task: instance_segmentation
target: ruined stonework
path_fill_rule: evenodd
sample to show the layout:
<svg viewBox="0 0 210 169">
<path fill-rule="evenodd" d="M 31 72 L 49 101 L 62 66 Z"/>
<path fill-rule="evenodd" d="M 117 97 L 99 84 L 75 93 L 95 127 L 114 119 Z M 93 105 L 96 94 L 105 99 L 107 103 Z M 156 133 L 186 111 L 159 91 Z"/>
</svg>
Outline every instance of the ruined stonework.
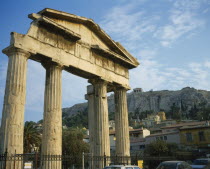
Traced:
<svg viewBox="0 0 210 169">
<path fill-rule="evenodd" d="M 132 91 L 134 92 L 127 93 L 127 97 L 128 111 L 131 112 L 135 113 L 147 111 L 156 112 L 156 113 L 162 110 L 166 112 L 170 112 L 172 106 L 174 105 L 181 108 L 183 107 L 185 110 L 181 112 L 184 113 L 188 114 L 191 108 L 193 108 L 195 104 L 198 107 L 199 104 L 205 103 L 207 105 L 205 106 L 210 106 L 210 91 L 200 90 L 199 90 L 192 88 L 187 87 L 180 90 L 174 91 L 166 90 L 158 91 L 138 92 Z M 78 112 L 81 112 L 86 111 L 87 105 L 87 103 L 80 103 L 82 104 L 77 104 L 69 108 L 65 108 L 64 107 L 63 112 L 65 112 L 66 116 L 70 116 Z M 112 95 L 108 97 L 109 112 L 115 112 L 115 104 L 114 95 Z"/>
<path fill-rule="evenodd" d="M 127 118 L 126 92 L 129 88 L 129 70 L 138 66 L 139 64 L 137 60 L 117 42 L 113 41 L 93 20 L 56 10 L 47 8 L 37 13 L 31 13 L 28 17 L 33 20 L 26 35 L 12 32 L 11 37 L 10 45 L 2 51 L 7 54 L 9 58 L 6 87 L 5 91 L 4 106 L 2 114 L 1 137 L 1 151 L 8 149 L 8 154 L 14 154 L 15 150 L 20 155 L 23 151 L 23 123 L 26 88 L 27 59 L 31 59 L 42 64 L 46 70 L 46 75 L 43 131 L 42 150 L 42 155 L 58 155 L 62 154 L 61 150 L 62 144 L 62 131 L 61 108 L 62 102 L 61 75 L 62 71 L 66 71 L 87 79 L 92 84 L 94 89 L 91 97 L 89 112 L 91 118 L 92 109 L 95 114 L 95 123 L 89 124 L 89 128 L 93 130 L 89 132 L 94 134 L 95 139 L 91 150 L 97 156 L 105 155 L 110 156 L 110 150 L 108 120 L 108 109 L 107 92 L 115 91 L 117 93 L 117 89 L 123 90 L 123 97 L 120 96 L 117 102 L 119 110 L 119 117 L 123 116 Z M 120 155 L 129 156 L 129 138 L 127 127 L 127 119 L 119 118 L 118 124 L 121 126 L 126 125 L 126 131 L 119 127 L 120 138 L 125 137 L 125 141 L 118 143 L 119 150 L 123 149 Z M 43 166 L 43 169 L 52 168 L 61 168 L 61 165 L 46 162 Z M 103 168 L 104 164 L 103 161 L 94 164 L 95 168 Z"/>
</svg>

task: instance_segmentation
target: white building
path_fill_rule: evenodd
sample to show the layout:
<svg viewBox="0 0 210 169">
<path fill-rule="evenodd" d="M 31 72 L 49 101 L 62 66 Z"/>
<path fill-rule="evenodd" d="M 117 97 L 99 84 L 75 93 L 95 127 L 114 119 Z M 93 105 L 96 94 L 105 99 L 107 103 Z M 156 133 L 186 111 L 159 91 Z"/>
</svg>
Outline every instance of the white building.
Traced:
<svg viewBox="0 0 210 169">
<path fill-rule="evenodd" d="M 163 140 L 168 143 L 173 143 L 180 144 L 180 138 L 179 131 L 174 131 L 176 132 L 171 131 L 173 132 L 168 132 L 153 134 L 150 135 L 145 138 L 146 139 L 145 141 L 145 145 L 149 144 L 157 140 Z"/>
</svg>

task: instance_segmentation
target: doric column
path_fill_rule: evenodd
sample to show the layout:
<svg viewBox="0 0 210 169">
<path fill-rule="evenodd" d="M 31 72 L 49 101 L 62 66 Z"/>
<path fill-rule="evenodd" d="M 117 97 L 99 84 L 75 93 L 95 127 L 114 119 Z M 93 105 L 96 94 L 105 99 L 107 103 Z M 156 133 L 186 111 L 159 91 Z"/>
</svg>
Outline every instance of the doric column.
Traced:
<svg viewBox="0 0 210 169">
<path fill-rule="evenodd" d="M 94 87 L 93 85 L 89 85 L 88 87 L 87 85 L 87 94 L 85 95 L 85 99 L 88 100 L 88 121 L 89 135 L 90 151 L 90 153 L 92 157 L 96 156 L 95 151 L 96 142 L 95 135 L 95 106 L 94 101 L 95 97 L 94 93 L 95 95 Z M 91 169 L 95 169 L 95 166 L 96 164 L 94 160 L 90 160 L 91 163 L 89 164 Z"/>
<path fill-rule="evenodd" d="M 115 96 L 114 94 L 115 100 L 115 120 L 116 138 L 116 155 L 121 156 L 130 156 L 130 146 L 129 133 L 128 114 L 127 102 L 126 89 L 124 88 L 117 88 L 115 91 Z"/>
<path fill-rule="evenodd" d="M 93 85 L 89 85 L 88 87 L 87 85 L 87 91 L 86 100 L 88 100 L 88 121 L 89 135 L 90 149 L 90 153 L 93 155 L 91 156 L 95 156 L 94 147 L 95 149 L 95 113 L 94 96 L 94 87 Z"/>
<path fill-rule="evenodd" d="M 95 90 L 95 133 L 96 144 L 95 155 L 98 156 L 102 156 L 107 155 L 105 156 L 110 156 L 110 145 L 109 132 L 108 115 L 108 111 L 107 92 L 107 82 L 106 82 L 102 80 L 97 80 L 93 83 Z M 97 162 L 96 168 L 98 168 L 100 169 L 104 167 L 104 162 L 102 159 L 98 164 Z M 107 159 L 107 164 L 105 165 L 108 165 L 108 161 Z"/>
<path fill-rule="evenodd" d="M 30 55 L 31 54 L 27 52 L 20 49 L 9 47 L 11 48 L 6 48 L 3 52 L 8 55 L 9 59 L 7 72 L 7 76 L 5 92 L 3 109 L 2 113 L 1 134 L 0 132 L 1 149 L 0 151 L 4 152 L 7 148 L 8 153 L 10 154 L 14 154 L 16 150 L 17 155 L 18 154 L 22 154 L 23 152 L 23 144 L 24 122 L 24 112 L 25 108 L 26 88 L 26 83 L 27 63 L 27 59 L 28 59 Z"/>
<path fill-rule="evenodd" d="M 55 63 L 51 62 L 48 62 L 43 64 L 46 70 L 45 92 L 44 105 L 44 115 L 43 128 L 42 149 L 42 155 L 61 155 L 62 153 L 62 112 L 61 108 L 62 104 L 62 82 L 61 84 L 62 76 L 62 67 L 59 65 Z M 44 160 L 43 169 L 52 168 L 60 169 L 62 164 L 58 161 L 53 161 L 49 162 Z"/>
</svg>

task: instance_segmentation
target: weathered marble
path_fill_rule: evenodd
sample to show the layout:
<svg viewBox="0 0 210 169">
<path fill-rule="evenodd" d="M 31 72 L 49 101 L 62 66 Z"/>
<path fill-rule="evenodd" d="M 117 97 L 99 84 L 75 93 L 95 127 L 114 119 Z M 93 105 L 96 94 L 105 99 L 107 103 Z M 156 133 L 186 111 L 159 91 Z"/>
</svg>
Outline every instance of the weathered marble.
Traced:
<svg viewBox="0 0 210 169">
<path fill-rule="evenodd" d="M 27 63 L 27 59 L 28 59 L 30 55 L 31 54 L 23 50 L 15 48 L 7 48 L 9 49 L 2 51 L 9 56 L 9 60 L 7 74 L 6 86 L 4 100 L 4 104 L 2 113 L 1 134 L 0 140 L 1 142 L 1 151 L 5 153 L 6 149 L 9 154 L 14 154 L 15 152 L 19 154 L 23 153 L 23 143 L 24 121 L 24 111 L 25 107 L 26 87 L 26 83 Z"/>
<path fill-rule="evenodd" d="M 89 85 L 88 87 L 87 85 L 87 93 L 86 98 L 88 101 L 88 122 L 89 136 L 90 148 L 90 152 L 92 156 L 95 156 L 95 150 L 94 152 L 95 144 L 95 109 L 94 98 L 95 100 L 94 93 L 95 95 L 94 91 L 94 87 L 93 85 Z"/>
<path fill-rule="evenodd" d="M 107 82 L 106 82 L 102 80 L 95 80 L 95 82 L 93 83 L 95 90 L 95 132 L 95 137 L 96 141 L 95 154 L 97 156 L 102 156 L 107 155 L 105 156 L 110 156 L 110 146 L 109 133 L 108 114 L 107 92 Z M 97 169 L 100 169 L 104 167 L 104 162 L 103 160 L 99 162 L 98 162 L 96 166 Z M 108 159 L 106 165 L 108 165 Z"/>
<path fill-rule="evenodd" d="M 62 67 L 55 63 L 51 62 L 49 63 L 45 63 L 43 64 L 46 69 L 46 77 L 45 88 L 44 109 L 44 116 L 43 127 L 42 148 L 42 155 L 61 155 L 62 153 L 62 113 L 61 109 L 62 103 L 62 86 L 61 81 L 62 77 L 61 72 L 62 74 Z M 44 165 L 44 169 L 49 167 L 50 168 L 61 168 L 61 162 L 55 162 L 57 161 L 53 162 L 46 162 Z"/>
<path fill-rule="evenodd" d="M 94 119 L 91 127 L 92 137 L 94 148 L 92 148 L 95 156 L 110 156 L 110 148 L 108 116 L 107 91 L 112 91 L 115 86 L 120 85 L 125 89 L 129 89 L 129 69 L 135 68 L 139 65 L 138 61 L 119 43 L 111 39 L 93 20 L 56 10 L 47 8 L 37 13 L 29 14 L 29 18 L 33 20 L 28 31 L 25 35 L 12 32 L 11 37 L 10 46 L 3 50 L 9 57 L 9 64 L 8 69 L 6 90 L 5 94 L 2 124 L 1 129 L 1 137 L 3 138 L 1 142 L 3 151 L 8 148 L 9 153 L 14 153 L 14 149 L 19 154 L 23 152 L 23 124 L 25 97 L 26 69 L 27 60 L 31 52 L 31 59 L 43 64 L 46 69 L 45 100 L 44 109 L 44 122 L 43 127 L 42 150 L 42 155 L 58 155 L 62 154 L 62 134 L 61 93 L 61 72 L 64 70 L 84 78 L 91 80 L 94 87 L 94 93 L 89 94 L 89 113 L 90 111 L 89 124 Z M 128 156 L 127 145 L 127 131 L 120 129 L 120 138 L 125 136 L 126 140 L 118 144 L 123 148 L 122 153 Z M 119 119 L 126 114 L 126 105 L 118 106 L 119 122 L 119 126 L 127 125 L 126 120 Z M 42 164 L 45 168 L 61 168 L 61 163 L 57 163 L 55 167 L 55 162 Z M 119 104 L 125 104 L 124 91 L 119 91 Z M 96 164 L 96 168 L 103 168 L 104 163 L 103 160 Z M 14 52 L 10 52 L 12 48 L 19 48 Z M 106 166 L 109 163 L 107 160 Z"/>
<path fill-rule="evenodd" d="M 96 119 L 95 114 L 95 103 L 94 105 L 95 101 L 94 102 L 95 98 L 95 94 L 94 87 L 93 85 L 89 85 L 88 87 L 87 85 L 87 94 L 85 96 L 86 100 L 88 100 L 88 123 L 89 135 L 90 151 L 90 155 L 93 156 L 91 157 L 96 156 L 96 152 L 94 151 L 96 151 L 95 146 L 96 148 L 96 140 L 95 131 L 96 133 L 95 122 Z M 93 169 L 95 168 L 96 162 L 94 161 L 93 160 L 91 164 L 90 164 Z"/>
<path fill-rule="evenodd" d="M 114 93 L 115 101 L 115 121 L 116 139 L 116 155 L 121 156 L 130 156 L 130 146 L 129 133 L 128 114 L 127 102 L 126 89 L 122 88 L 117 88 Z M 128 160 L 124 159 L 123 163 L 127 161 Z"/>
</svg>

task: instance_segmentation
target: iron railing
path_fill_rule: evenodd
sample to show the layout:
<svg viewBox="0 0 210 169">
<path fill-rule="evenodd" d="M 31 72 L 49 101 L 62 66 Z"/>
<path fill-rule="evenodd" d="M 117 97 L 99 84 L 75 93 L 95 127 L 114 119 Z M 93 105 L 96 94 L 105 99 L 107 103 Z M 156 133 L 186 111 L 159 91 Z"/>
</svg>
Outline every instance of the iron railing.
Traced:
<svg viewBox="0 0 210 169">
<path fill-rule="evenodd" d="M 160 162 L 164 161 L 173 160 L 184 160 L 182 156 L 182 159 L 181 159 L 176 156 L 153 156 L 155 157 L 139 155 L 125 156 L 93 156 L 90 154 L 81 154 L 81 157 L 64 154 L 65 155 L 41 155 L 40 153 L 26 154 L 10 154 L 6 153 L 0 154 L 0 169 L 26 169 L 24 168 L 33 169 L 83 169 L 81 168 L 91 169 L 95 168 L 96 165 L 100 166 L 115 165 L 123 164 L 124 165 L 128 164 L 137 165 L 139 160 L 143 160 L 144 162 L 144 168 L 155 168 Z M 98 168 L 102 168 L 104 167 L 100 167 Z"/>
</svg>

